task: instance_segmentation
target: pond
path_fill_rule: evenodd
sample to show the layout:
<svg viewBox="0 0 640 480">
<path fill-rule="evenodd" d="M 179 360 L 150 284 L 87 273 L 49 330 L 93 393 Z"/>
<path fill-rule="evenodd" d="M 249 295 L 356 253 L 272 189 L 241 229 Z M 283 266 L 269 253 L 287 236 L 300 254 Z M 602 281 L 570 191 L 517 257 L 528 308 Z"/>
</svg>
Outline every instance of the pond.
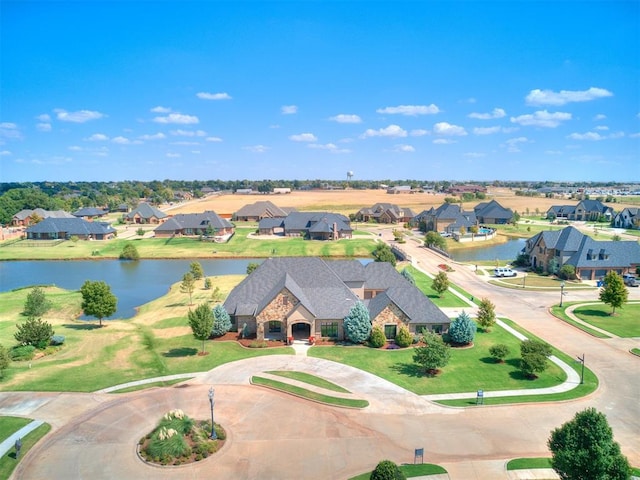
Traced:
<svg viewBox="0 0 640 480">
<path fill-rule="evenodd" d="M 135 308 L 140 306 L 165 294 L 171 284 L 180 281 L 185 273 L 189 271 L 191 260 L 143 260 L 136 262 L 112 260 L 88 261 L 10 261 L 0 262 L 0 291 L 8 291 L 33 285 L 53 285 L 70 290 L 78 290 L 86 280 L 107 282 L 118 301 L 117 311 L 111 318 L 132 318 L 135 314 Z M 249 263 L 261 263 L 264 259 L 217 259 L 215 260 L 199 260 L 206 276 L 213 276 L 233 274 L 244 274 Z"/>
<path fill-rule="evenodd" d="M 485 247 L 476 247 L 467 249 L 455 250 L 451 252 L 452 259 L 456 261 L 463 262 L 485 261 L 498 259 L 504 262 L 509 262 L 514 261 L 525 245 L 527 239 L 513 239 L 504 243 Z"/>
</svg>

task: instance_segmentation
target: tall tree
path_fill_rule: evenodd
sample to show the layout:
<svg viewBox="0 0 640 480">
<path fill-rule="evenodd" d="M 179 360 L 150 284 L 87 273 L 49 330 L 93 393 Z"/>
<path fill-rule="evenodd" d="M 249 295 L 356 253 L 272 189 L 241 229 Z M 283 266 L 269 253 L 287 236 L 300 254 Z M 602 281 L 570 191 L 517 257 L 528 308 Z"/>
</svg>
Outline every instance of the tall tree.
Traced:
<svg viewBox="0 0 640 480">
<path fill-rule="evenodd" d="M 361 343 L 368 339 L 372 328 L 369 312 L 365 306 L 360 300 L 351 307 L 351 308 L 348 314 L 344 319 L 343 326 L 346 337 L 354 343 Z"/>
<path fill-rule="evenodd" d="M 80 290 L 82 297 L 82 302 L 81 307 L 86 315 L 93 316 L 99 319 L 100 328 L 102 326 L 102 319 L 113 315 L 117 309 L 117 299 L 111 291 L 110 286 L 103 281 L 85 281 Z"/>
<path fill-rule="evenodd" d="M 537 340 L 523 340 L 520 345 L 521 354 L 520 367 L 525 376 L 531 378 L 535 378 L 537 373 L 543 372 L 548 367 L 547 359 L 552 353 L 551 347 L 545 343 Z"/>
<path fill-rule="evenodd" d="M 611 315 L 615 315 L 615 309 L 623 306 L 628 301 L 628 291 L 621 276 L 614 271 L 609 271 L 604 278 L 604 285 L 600 291 L 599 300 L 612 307 Z"/>
<path fill-rule="evenodd" d="M 413 360 L 423 368 L 427 374 L 434 375 L 438 369 L 447 365 L 450 358 L 450 346 L 445 343 L 439 335 L 427 331 L 423 336 L 423 340 L 426 345 L 418 347 L 414 350 Z"/>
<path fill-rule="evenodd" d="M 213 318 L 214 316 L 213 326 L 211 332 L 213 336 L 221 336 L 228 332 L 231 329 L 232 325 L 230 317 L 223 305 L 219 304 L 213 308 Z"/>
<path fill-rule="evenodd" d="M 476 324 L 464 310 L 458 316 L 450 325 L 448 333 L 450 341 L 455 344 L 464 345 L 472 343 L 474 339 L 477 328 Z"/>
<path fill-rule="evenodd" d="M 203 278 L 204 274 L 203 268 L 200 262 L 195 261 L 190 263 L 190 272 L 195 280 L 199 280 L 199 279 Z"/>
<path fill-rule="evenodd" d="M 483 328 L 485 332 L 489 332 L 491 327 L 495 324 L 496 320 L 495 305 L 487 298 L 483 298 L 479 305 L 477 316 L 477 321 L 479 325 Z"/>
<path fill-rule="evenodd" d="M 626 480 L 630 478 L 631 472 L 628 460 L 621 452 L 619 444 L 614 441 L 612 430 L 608 423 L 605 415 L 591 407 L 577 413 L 572 420 L 553 430 L 548 441 L 548 446 L 552 454 L 551 465 L 562 480 L 601 480 Z"/>
<path fill-rule="evenodd" d="M 192 305 L 192 295 L 195 289 L 195 280 L 191 271 L 184 274 L 180 287 L 181 292 L 189 294 L 189 305 Z"/>
<path fill-rule="evenodd" d="M 397 260 L 389 245 L 383 242 L 378 242 L 372 254 L 376 262 L 387 262 L 394 266 L 396 265 Z"/>
<path fill-rule="evenodd" d="M 51 302 L 46 299 L 45 290 L 37 286 L 32 288 L 26 298 L 24 306 L 23 314 L 28 317 L 39 318 L 43 316 L 51 307 Z"/>
<path fill-rule="evenodd" d="M 207 304 L 200 304 L 194 311 L 189 310 L 188 315 L 189 325 L 191 328 L 195 338 L 202 341 L 202 355 L 206 355 L 205 346 L 205 341 L 210 337 L 214 323 L 214 318 L 213 313 Z"/>
<path fill-rule="evenodd" d="M 131 243 L 126 243 L 123 249 L 118 257 L 122 260 L 129 260 L 136 261 L 140 259 L 140 256 L 136 246 Z"/>
<path fill-rule="evenodd" d="M 442 297 L 443 293 L 447 291 L 449 287 L 449 280 L 446 272 L 439 272 L 434 278 L 432 282 L 432 289 L 438 293 L 439 297 Z"/>
<path fill-rule="evenodd" d="M 446 250 L 446 240 L 441 235 L 434 231 L 428 231 L 425 236 L 425 246 L 430 247 L 435 247 L 441 250 Z"/>
</svg>

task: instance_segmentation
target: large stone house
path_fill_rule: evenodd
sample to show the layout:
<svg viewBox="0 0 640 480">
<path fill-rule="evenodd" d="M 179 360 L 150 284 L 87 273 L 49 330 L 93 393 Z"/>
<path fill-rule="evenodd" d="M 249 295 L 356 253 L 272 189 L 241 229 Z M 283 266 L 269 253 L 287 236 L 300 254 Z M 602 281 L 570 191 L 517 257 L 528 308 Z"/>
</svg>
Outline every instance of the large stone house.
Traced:
<svg viewBox="0 0 640 480">
<path fill-rule="evenodd" d="M 246 205 L 233 214 L 233 221 L 247 221 L 256 222 L 261 220 L 264 218 L 285 218 L 293 209 L 283 209 L 277 206 L 270 201 L 259 201 L 252 204 Z"/>
<path fill-rule="evenodd" d="M 626 208 L 616 215 L 613 222 L 613 226 L 617 228 L 632 229 L 640 229 L 640 208 L 630 207 L 632 208 Z"/>
<path fill-rule="evenodd" d="M 478 222 L 482 224 L 506 224 L 511 222 L 513 217 L 513 211 L 500 205 L 496 200 L 492 200 L 489 202 L 480 203 L 474 207 L 474 212 Z"/>
<path fill-rule="evenodd" d="M 422 224 L 425 232 L 431 231 L 452 233 L 460 233 L 462 227 L 467 231 L 472 227 L 478 224 L 475 212 L 471 211 L 463 211 L 458 204 L 445 203 L 437 208 L 432 208 L 424 211 L 413 218 L 412 224 L 419 226 Z"/>
<path fill-rule="evenodd" d="M 140 224 L 160 224 L 168 218 L 167 214 L 152 206 L 147 203 L 141 203 L 134 209 L 123 216 L 123 220 L 127 223 Z"/>
<path fill-rule="evenodd" d="M 40 208 L 34 209 L 25 209 L 18 212 L 13 216 L 11 222 L 12 226 L 28 226 L 32 224 L 34 219 L 59 218 L 75 218 L 72 214 L 61 210 L 51 211 Z"/>
<path fill-rule="evenodd" d="M 394 339 L 400 325 L 406 325 L 412 333 L 421 333 L 424 329 L 439 333 L 447 333 L 451 320 L 421 292 L 386 262 L 372 262 L 366 265 L 356 260 L 325 260 L 314 257 L 283 257 L 267 259 L 237 286 L 231 291 L 224 304 L 238 333 L 244 332 L 261 340 L 267 339 L 306 338 L 310 336 L 322 338 L 344 339 L 343 320 L 357 301 L 362 301 L 367 308 L 373 325 L 381 325 L 388 339 Z"/>
<path fill-rule="evenodd" d="M 352 230 L 349 219 L 345 215 L 327 212 L 291 212 L 284 218 L 264 218 L 259 223 L 259 233 L 265 235 L 282 234 L 289 237 L 302 237 L 314 240 L 335 240 L 352 237 Z"/>
<path fill-rule="evenodd" d="M 36 224 L 31 226 L 26 229 L 27 238 L 33 240 L 67 240 L 74 237 L 84 240 L 107 240 L 113 238 L 117 231 L 107 223 L 95 221 L 88 221 L 81 218 L 74 217 L 70 218 L 57 218 L 49 217 Z"/>
<path fill-rule="evenodd" d="M 355 220 L 358 221 L 365 222 L 374 221 L 378 223 L 390 224 L 391 223 L 403 223 L 410 222 L 415 215 L 413 211 L 409 208 L 405 208 L 391 203 L 377 203 L 370 207 L 364 207 L 355 214 Z"/>
<path fill-rule="evenodd" d="M 213 211 L 206 211 L 202 213 L 186 214 L 179 214 L 174 216 L 154 229 L 154 235 L 159 238 L 168 238 L 178 236 L 207 236 L 219 241 L 223 241 L 229 238 L 235 231 L 235 227 L 227 220 L 221 217 Z"/>
<path fill-rule="evenodd" d="M 72 213 L 72 215 L 78 218 L 82 218 L 86 220 L 94 220 L 92 219 L 103 217 L 109 213 L 109 210 L 99 208 L 95 207 L 84 207 Z"/>
<path fill-rule="evenodd" d="M 577 277 L 584 280 L 596 280 L 602 278 L 610 271 L 614 271 L 619 274 L 630 272 L 635 272 L 635 268 L 640 265 L 640 244 L 636 241 L 603 241 L 595 240 L 579 231 L 575 227 L 570 226 L 561 230 L 553 231 L 543 231 L 528 239 L 523 252 L 529 256 L 530 264 L 533 268 L 541 268 L 548 272 L 551 260 L 555 259 L 559 268 L 565 265 L 571 265 L 575 267 Z"/>
<path fill-rule="evenodd" d="M 576 205 L 557 205 L 550 207 L 547 213 L 547 218 L 565 219 L 572 221 L 596 221 L 603 217 L 608 221 L 612 220 L 614 216 L 614 212 L 613 208 L 605 205 L 598 200 L 582 200 Z"/>
</svg>

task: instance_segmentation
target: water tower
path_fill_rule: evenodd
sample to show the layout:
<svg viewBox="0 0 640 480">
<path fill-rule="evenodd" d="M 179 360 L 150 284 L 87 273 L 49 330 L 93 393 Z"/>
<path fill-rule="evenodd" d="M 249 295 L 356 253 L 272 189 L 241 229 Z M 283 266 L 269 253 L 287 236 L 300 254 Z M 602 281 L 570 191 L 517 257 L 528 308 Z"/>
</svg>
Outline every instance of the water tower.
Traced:
<svg viewBox="0 0 640 480">
<path fill-rule="evenodd" d="M 354 172 L 352 171 L 348 171 L 347 174 L 347 181 L 350 181 L 352 178 L 354 174 Z"/>
</svg>

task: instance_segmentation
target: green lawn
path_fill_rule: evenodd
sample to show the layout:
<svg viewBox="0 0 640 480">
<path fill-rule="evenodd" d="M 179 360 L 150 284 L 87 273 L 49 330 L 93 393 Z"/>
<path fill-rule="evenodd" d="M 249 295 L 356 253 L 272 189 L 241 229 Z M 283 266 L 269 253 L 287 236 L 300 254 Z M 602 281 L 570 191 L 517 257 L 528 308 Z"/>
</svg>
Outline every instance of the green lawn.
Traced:
<svg viewBox="0 0 640 480">
<path fill-rule="evenodd" d="M 534 469 L 544 469 L 551 468 L 550 458 L 543 457 L 541 458 L 520 458 L 511 460 L 507 464 L 507 470 Z"/>
<path fill-rule="evenodd" d="M 21 428 L 29 424 L 32 420 L 27 418 L 6 416 L 2 416 L 0 419 L 0 443 L 6 439 Z"/>
<path fill-rule="evenodd" d="M 321 403 L 334 406 L 353 408 L 364 408 L 369 405 L 368 401 L 360 399 L 355 399 L 335 397 L 318 393 L 304 388 L 258 376 L 252 376 L 251 383 L 258 385 L 266 386 L 270 388 Z"/>
<path fill-rule="evenodd" d="M 419 270 L 408 264 L 405 268 L 412 274 L 416 282 L 416 286 L 436 305 L 441 308 L 454 307 L 464 307 L 468 304 L 449 291 L 444 292 L 441 298 L 431 287 L 433 280 Z M 434 275 L 440 272 L 432 272 Z"/>
<path fill-rule="evenodd" d="M 14 451 L 12 451 L 6 455 L 2 456 L 0 459 L 0 479 L 5 479 L 9 478 L 19 462 L 40 439 L 50 431 L 51 427 L 48 423 L 40 425 L 40 426 L 21 439 L 22 445 L 20 456 L 17 460 Z"/>
<path fill-rule="evenodd" d="M 556 364 L 549 363 L 549 368 L 535 380 L 526 379 L 519 370 L 519 341 L 497 325 L 490 333 L 477 332 L 473 348 L 452 349 L 451 362 L 435 377 L 427 377 L 413 361 L 413 349 L 387 350 L 373 349 L 361 346 L 345 347 L 336 346 L 332 347 L 315 346 L 310 349 L 308 354 L 315 357 L 324 358 L 356 367 L 379 376 L 408 390 L 421 395 L 475 391 L 479 389 L 488 390 L 526 389 L 547 387 L 560 384 L 567 378 L 564 373 Z M 504 364 L 495 363 L 488 351 L 491 346 L 500 343 L 508 345 L 511 351 Z"/>
<path fill-rule="evenodd" d="M 578 307 L 574 310 L 574 314 L 580 319 L 596 327 L 600 328 L 620 337 L 640 337 L 640 303 L 627 303 L 623 307 L 617 308 L 613 316 L 610 314 L 612 310 L 610 306 L 604 304 L 594 305 L 587 305 Z"/>
<path fill-rule="evenodd" d="M 399 469 L 404 473 L 407 478 L 440 474 L 446 474 L 447 470 L 438 465 L 425 463 L 425 464 L 415 464 L 398 465 Z M 366 472 L 348 480 L 369 480 L 372 472 Z"/>
<path fill-rule="evenodd" d="M 349 391 L 332 382 L 316 376 L 304 372 L 290 371 L 267 371 L 267 373 L 295 380 L 329 390 L 344 393 L 350 393 Z"/>
<path fill-rule="evenodd" d="M 563 308 L 556 305 L 551 308 L 551 312 L 554 316 L 575 327 L 597 338 L 612 338 L 608 335 L 604 334 L 576 321 L 568 316 L 565 311 L 567 307 L 583 302 L 565 302 Z"/>
</svg>

